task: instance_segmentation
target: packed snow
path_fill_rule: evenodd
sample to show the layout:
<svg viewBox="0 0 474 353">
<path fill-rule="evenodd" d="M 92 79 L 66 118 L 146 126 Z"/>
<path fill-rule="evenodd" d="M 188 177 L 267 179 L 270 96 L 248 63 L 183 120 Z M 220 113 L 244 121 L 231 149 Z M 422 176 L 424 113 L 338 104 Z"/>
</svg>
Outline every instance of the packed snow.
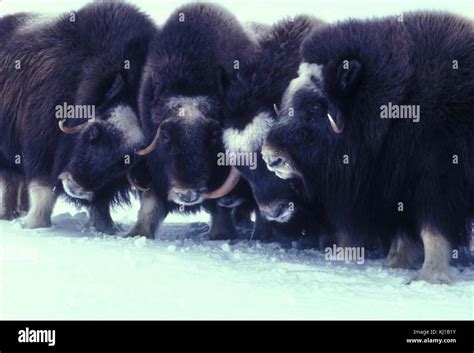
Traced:
<svg viewBox="0 0 474 353">
<path fill-rule="evenodd" d="M 351 319 L 474 319 L 474 268 L 452 269 L 457 279 L 455 285 L 433 285 L 422 282 L 406 284 L 416 271 L 406 270 L 390 270 L 382 267 L 382 260 L 366 260 L 363 264 L 327 261 L 323 252 L 311 249 L 302 249 L 298 244 L 264 243 L 243 238 L 237 241 L 209 241 L 206 235 L 208 217 L 205 213 L 192 216 L 171 215 L 161 229 L 159 240 L 150 240 L 143 237 L 128 238 L 100 234 L 88 227 L 86 213 L 60 200 L 55 209 L 52 229 L 24 230 L 18 221 L 0 221 L 0 318 L 5 319 Z M 138 205 L 135 201 L 131 208 L 117 208 L 112 216 L 125 231 L 134 221 Z"/>
</svg>

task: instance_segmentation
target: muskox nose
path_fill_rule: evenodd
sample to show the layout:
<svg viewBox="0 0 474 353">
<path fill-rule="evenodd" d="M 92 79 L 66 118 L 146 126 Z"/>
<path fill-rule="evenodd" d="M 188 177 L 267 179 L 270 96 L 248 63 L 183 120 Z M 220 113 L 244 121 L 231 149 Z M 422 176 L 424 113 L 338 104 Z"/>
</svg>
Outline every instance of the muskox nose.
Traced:
<svg viewBox="0 0 474 353">
<path fill-rule="evenodd" d="M 269 166 L 271 167 L 275 167 L 282 164 L 282 158 L 280 157 L 270 156 L 268 160 Z"/>
<path fill-rule="evenodd" d="M 199 195 L 199 194 L 193 191 L 190 190 L 185 193 L 179 192 L 177 194 L 181 201 L 182 201 L 185 203 L 192 203 L 198 200 L 200 196 Z"/>
<path fill-rule="evenodd" d="M 264 161 L 266 162 L 267 166 L 272 167 L 276 167 L 282 164 L 282 158 L 278 156 L 270 154 L 264 154 L 263 157 Z"/>
<path fill-rule="evenodd" d="M 282 165 L 284 161 L 282 157 L 279 155 L 273 150 L 267 146 L 263 146 L 265 147 L 262 150 L 262 157 L 266 164 L 269 169 L 278 167 Z"/>
<path fill-rule="evenodd" d="M 284 153 L 278 152 L 268 145 L 264 145 L 261 152 L 263 160 L 266 163 L 267 169 L 275 173 L 279 177 L 283 179 L 287 179 L 299 176 L 299 172 L 293 167 L 290 158 Z"/>
<path fill-rule="evenodd" d="M 269 218 L 273 218 L 275 219 L 279 218 L 282 214 L 284 214 L 288 206 L 288 205 L 284 203 L 280 203 L 275 206 L 271 208 L 268 209 L 267 214 Z"/>
<path fill-rule="evenodd" d="M 271 221 L 284 222 L 288 221 L 291 217 L 292 212 L 289 207 L 289 202 L 279 202 L 279 203 L 268 205 L 261 205 L 260 208 L 261 213 L 267 220 Z"/>
</svg>

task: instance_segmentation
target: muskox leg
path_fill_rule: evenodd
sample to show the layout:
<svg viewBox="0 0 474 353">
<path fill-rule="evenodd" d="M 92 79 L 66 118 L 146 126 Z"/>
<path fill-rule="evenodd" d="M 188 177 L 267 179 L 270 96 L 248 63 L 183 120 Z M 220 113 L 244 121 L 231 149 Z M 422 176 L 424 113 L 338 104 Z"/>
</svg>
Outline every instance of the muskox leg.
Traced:
<svg viewBox="0 0 474 353">
<path fill-rule="evenodd" d="M 251 216 L 253 209 L 252 207 L 245 205 L 239 205 L 241 206 L 234 207 L 232 210 L 232 215 L 234 220 L 234 224 L 239 227 L 244 227 L 249 228 L 253 226 L 253 224 L 251 220 Z"/>
<path fill-rule="evenodd" d="M 96 231 L 107 234 L 112 235 L 116 234 L 119 229 L 115 225 L 110 214 L 110 208 L 108 203 L 94 202 L 96 203 L 91 204 L 89 208 L 90 223 L 96 230 Z"/>
<path fill-rule="evenodd" d="M 27 214 L 23 219 L 24 226 L 29 229 L 49 227 L 51 226 L 51 217 L 54 206 L 56 200 L 56 196 L 53 192 L 50 186 L 35 181 L 29 183 L 28 190 L 29 191 L 30 209 Z"/>
<path fill-rule="evenodd" d="M 28 212 L 28 211 L 30 207 L 29 197 L 28 186 L 25 180 L 23 178 L 19 184 L 19 188 L 17 205 L 19 213 Z"/>
<path fill-rule="evenodd" d="M 237 234 L 232 215 L 232 210 L 228 208 L 221 207 L 217 205 L 213 205 L 215 206 L 210 208 L 211 220 L 211 225 L 208 233 L 210 240 L 227 239 L 231 239 L 235 238 Z"/>
<path fill-rule="evenodd" d="M 347 247 L 353 247 L 357 246 L 359 247 L 364 245 L 362 239 L 361 241 L 361 237 L 356 236 L 353 234 L 345 230 L 337 230 L 335 234 L 336 242 L 338 247 L 346 248 Z"/>
<path fill-rule="evenodd" d="M 254 227 L 252 233 L 252 239 L 255 240 L 267 240 L 271 239 L 272 235 L 272 231 L 273 229 L 270 223 L 261 215 L 260 211 L 257 206 L 255 210 L 255 222 Z"/>
<path fill-rule="evenodd" d="M 17 203 L 19 184 L 19 180 L 15 176 L 17 175 L 6 172 L 0 176 L 0 220 L 10 220 L 15 218 L 17 209 Z"/>
<path fill-rule="evenodd" d="M 148 238 L 154 238 L 159 227 L 166 217 L 168 212 L 165 205 L 153 191 L 149 190 L 143 192 L 140 198 L 141 203 L 137 222 L 127 234 L 126 236 L 144 236 Z"/>
<path fill-rule="evenodd" d="M 392 240 L 390 249 L 384 262 L 384 267 L 395 268 L 411 269 L 415 268 L 415 264 L 418 257 L 418 252 L 419 248 L 418 244 L 409 237 L 405 232 L 399 231 L 396 236 Z"/>
<path fill-rule="evenodd" d="M 424 227 L 421 231 L 421 236 L 423 243 L 425 256 L 422 268 L 414 279 L 415 280 L 423 280 L 432 283 L 438 284 L 442 283 L 449 284 L 454 282 L 449 273 L 450 245 L 445 236 L 436 230 L 430 227 Z"/>
</svg>

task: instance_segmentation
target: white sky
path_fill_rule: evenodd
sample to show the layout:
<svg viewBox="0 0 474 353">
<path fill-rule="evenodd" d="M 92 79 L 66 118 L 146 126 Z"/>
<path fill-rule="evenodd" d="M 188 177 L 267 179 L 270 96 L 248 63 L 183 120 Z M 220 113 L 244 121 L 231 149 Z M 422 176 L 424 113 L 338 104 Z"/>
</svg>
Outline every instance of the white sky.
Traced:
<svg viewBox="0 0 474 353">
<path fill-rule="evenodd" d="M 368 17 L 397 14 L 403 11 L 429 9 L 446 10 L 472 18 L 474 17 L 474 0 L 222 0 L 213 2 L 223 5 L 231 11 L 242 21 L 256 21 L 266 23 L 271 23 L 288 15 L 295 15 L 303 13 L 311 14 L 327 21 L 332 21 L 349 17 Z M 22 11 L 37 12 L 47 14 L 56 14 L 78 9 L 90 1 L 82 0 L 0 0 L 0 15 L 9 14 Z M 136 4 L 149 14 L 159 23 L 163 22 L 174 9 L 182 4 L 192 2 L 185 0 L 129 0 L 129 2 Z"/>
</svg>

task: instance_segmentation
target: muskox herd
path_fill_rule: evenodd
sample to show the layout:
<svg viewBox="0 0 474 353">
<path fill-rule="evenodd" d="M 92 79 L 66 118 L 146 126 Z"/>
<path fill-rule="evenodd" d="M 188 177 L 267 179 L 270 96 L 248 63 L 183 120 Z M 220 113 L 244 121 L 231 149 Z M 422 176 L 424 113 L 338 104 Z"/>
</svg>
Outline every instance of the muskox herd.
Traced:
<svg viewBox="0 0 474 353">
<path fill-rule="evenodd" d="M 117 229 L 110 215 L 111 205 L 128 203 L 132 189 L 141 199 L 137 222 L 126 235 L 154 237 L 169 211 L 196 212 L 203 209 L 211 214 L 210 239 L 235 238 L 237 222 L 248 222 L 254 212 L 253 239 L 269 240 L 277 232 L 325 235 L 328 242 L 342 246 L 377 244 L 386 256 L 386 267 L 411 267 L 414 247 L 423 247 L 424 261 L 416 279 L 436 283 L 450 283 L 449 264 L 454 252 L 470 245 L 469 220 L 474 210 L 474 21 L 450 14 L 431 12 L 407 13 L 381 19 L 351 20 L 329 25 L 311 16 L 290 17 L 270 26 L 254 23 L 243 25 L 230 13 L 219 6 L 203 3 L 186 5 L 176 10 L 163 25 L 158 25 L 134 6 L 120 2 L 99 2 L 51 20 L 27 13 L 0 17 L 0 220 L 19 218 L 25 228 L 49 227 L 55 201 L 60 194 L 89 210 L 91 224 L 99 231 L 113 235 Z"/>
</svg>

